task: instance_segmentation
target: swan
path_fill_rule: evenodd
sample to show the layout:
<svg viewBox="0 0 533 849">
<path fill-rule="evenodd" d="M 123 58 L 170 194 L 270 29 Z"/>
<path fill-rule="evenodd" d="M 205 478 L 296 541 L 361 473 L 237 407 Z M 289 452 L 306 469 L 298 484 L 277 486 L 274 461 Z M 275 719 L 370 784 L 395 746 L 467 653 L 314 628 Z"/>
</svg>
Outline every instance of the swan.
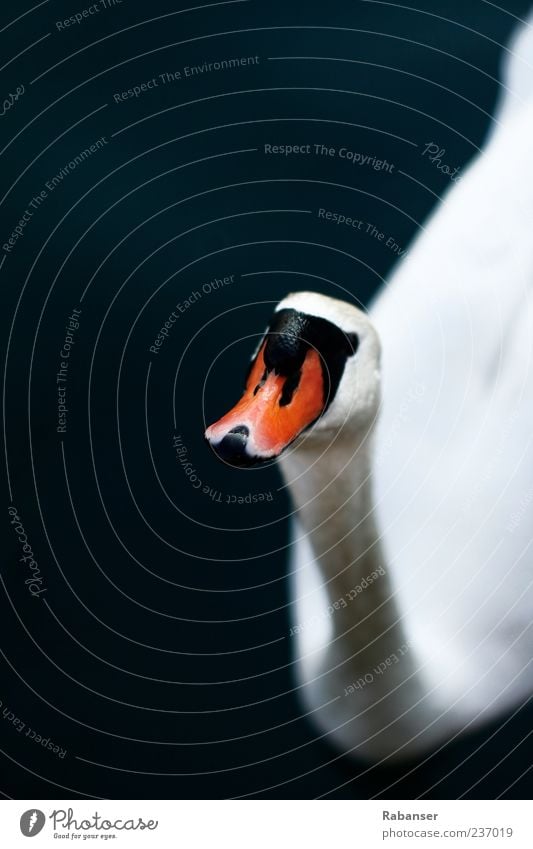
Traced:
<svg viewBox="0 0 533 849">
<path fill-rule="evenodd" d="M 218 458 L 238 467 L 276 458 L 294 506 L 290 574 L 297 683 L 306 707 L 321 731 L 343 751 L 372 762 L 416 757 L 521 705 L 533 692 L 532 568 L 533 464 L 533 237 L 533 31 L 528 23 L 513 44 L 505 81 L 507 93 L 485 147 L 448 191 L 366 314 L 349 295 L 339 299 L 308 290 L 289 294 L 278 305 L 250 365 L 243 396 L 232 409 L 206 429 L 205 436 Z"/>
</svg>

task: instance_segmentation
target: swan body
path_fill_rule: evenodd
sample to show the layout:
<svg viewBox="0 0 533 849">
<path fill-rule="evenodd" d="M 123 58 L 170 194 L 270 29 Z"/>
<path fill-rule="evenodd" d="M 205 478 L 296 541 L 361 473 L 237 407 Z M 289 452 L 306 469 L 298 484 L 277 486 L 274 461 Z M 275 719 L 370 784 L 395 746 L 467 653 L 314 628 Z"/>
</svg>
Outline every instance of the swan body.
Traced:
<svg viewBox="0 0 533 849">
<path fill-rule="evenodd" d="M 274 325 L 247 398 L 206 432 L 215 450 L 223 444 L 253 459 L 277 456 L 294 504 L 290 573 L 297 681 L 308 711 L 323 732 L 346 752 L 375 761 L 416 756 L 519 706 L 533 693 L 533 444 L 533 237 L 533 99 L 523 79 L 533 78 L 533 38 L 527 29 L 518 38 L 507 78 L 510 91 L 500 111 L 501 122 L 459 183 L 453 184 L 367 315 L 348 302 L 302 291 L 285 297 L 275 312 L 287 323 Z M 317 418 L 310 400 L 296 412 L 311 421 L 284 445 L 286 424 L 268 424 L 267 405 L 284 390 L 288 414 L 316 377 L 315 348 L 334 377 L 326 377 L 330 401 Z M 283 362 L 287 339 L 302 335 L 306 353 L 290 351 L 299 370 L 297 378 Z M 328 358 L 339 340 L 328 336 L 330 326 L 339 329 L 347 339 L 342 366 Z M 294 316 L 307 318 L 297 326 Z"/>
</svg>

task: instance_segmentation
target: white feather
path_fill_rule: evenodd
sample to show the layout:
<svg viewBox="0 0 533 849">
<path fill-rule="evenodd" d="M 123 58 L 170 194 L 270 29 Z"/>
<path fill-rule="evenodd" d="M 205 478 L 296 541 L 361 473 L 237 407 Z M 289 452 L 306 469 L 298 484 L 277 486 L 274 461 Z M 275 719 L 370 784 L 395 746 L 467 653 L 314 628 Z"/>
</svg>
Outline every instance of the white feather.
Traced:
<svg viewBox="0 0 533 849">
<path fill-rule="evenodd" d="M 404 635 L 412 648 L 379 679 L 348 698 L 343 693 L 349 682 L 387 651 L 394 653 L 394 641 L 382 616 L 361 632 L 361 616 L 383 601 L 384 582 L 376 581 L 346 614 L 332 616 L 326 626 L 300 630 L 296 655 L 305 697 L 323 729 L 344 747 L 371 757 L 410 755 L 520 705 L 533 691 L 533 378 L 533 29 L 528 24 L 511 46 L 511 59 L 506 72 L 507 98 L 498 116 L 501 123 L 459 184 L 451 186 L 370 311 L 370 324 L 350 306 L 310 293 L 294 294 L 280 304 L 327 318 L 346 330 L 357 329 L 368 343 L 342 379 L 335 403 L 316 433 L 282 459 L 281 466 L 301 512 L 292 567 L 295 623 L 315 618 L 371 565 L 379 552 L 389 567 L 390 583 Z M 376 329 L 382 346 L 381 405 L 375 443 L 362 437 L 361 420 L 354 431 L 354 395 L 370 417 L 379 399 L 379 357 L 371 325 Z M 347 423 L 334 449 L 315 439 L 322 432 L 328 439 L 344 418 Z M 373 521 L 382 545 L 367 556 L 360 539 L 371 536 Z M 327 545 L 354 526 L 359 527 L 356 543 Z M 346 476 L 352 481 L 349 508 L 341 507 Z M 365 457 L 372 468 L 373 488 L 368 485 Z M 325 491 L 318 504 L 312 492 Z"/>
</svg>

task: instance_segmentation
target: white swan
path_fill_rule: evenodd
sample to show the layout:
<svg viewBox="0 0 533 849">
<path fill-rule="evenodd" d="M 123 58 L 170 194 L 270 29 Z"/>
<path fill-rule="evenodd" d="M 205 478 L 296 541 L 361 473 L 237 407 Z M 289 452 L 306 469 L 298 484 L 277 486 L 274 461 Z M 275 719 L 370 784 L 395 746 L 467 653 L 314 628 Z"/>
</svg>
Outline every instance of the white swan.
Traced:
<svg viewBox="0 0 533 849">
<path fill-rule="evenodd" d="M 367 316 L 349 303 L 310 292 L 291 294 L 279 304 L 267 333 L 253 360 L 244 396 L 232 410 L 205 432 L 215 451 L 230 462 L 243 463 L 277 456 L 297 510 L 291 575 L 299 683 L 307 706 L 321 727 L 343 750 L 373 760 L 414 756 L 519 705 L 533 693 L 533 555 L 532 536 L 533 498 L 533 37 L 527 28 L 513 48 L 500 124 L 458 185 L 453 185 Z"/>
</svg>

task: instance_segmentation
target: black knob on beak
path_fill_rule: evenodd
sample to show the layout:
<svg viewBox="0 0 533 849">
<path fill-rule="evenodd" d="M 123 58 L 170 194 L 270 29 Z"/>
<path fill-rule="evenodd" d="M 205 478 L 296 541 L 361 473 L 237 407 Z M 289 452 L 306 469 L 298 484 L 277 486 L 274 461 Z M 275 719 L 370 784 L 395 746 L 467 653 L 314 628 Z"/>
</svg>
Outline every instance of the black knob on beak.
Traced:
<svg viewBox="0 0 533 849">
<path fill-rule="evenodd" d="M 221 460 L 235 466 L 252 465 L 254 461 L 253 457 L 246 453 L 246 448 L 249 435 L 249 430 L 245 425 L 236 427 L 229 431 L 219 443 L 212 446 L 214 451 Z"/>
</svg>

